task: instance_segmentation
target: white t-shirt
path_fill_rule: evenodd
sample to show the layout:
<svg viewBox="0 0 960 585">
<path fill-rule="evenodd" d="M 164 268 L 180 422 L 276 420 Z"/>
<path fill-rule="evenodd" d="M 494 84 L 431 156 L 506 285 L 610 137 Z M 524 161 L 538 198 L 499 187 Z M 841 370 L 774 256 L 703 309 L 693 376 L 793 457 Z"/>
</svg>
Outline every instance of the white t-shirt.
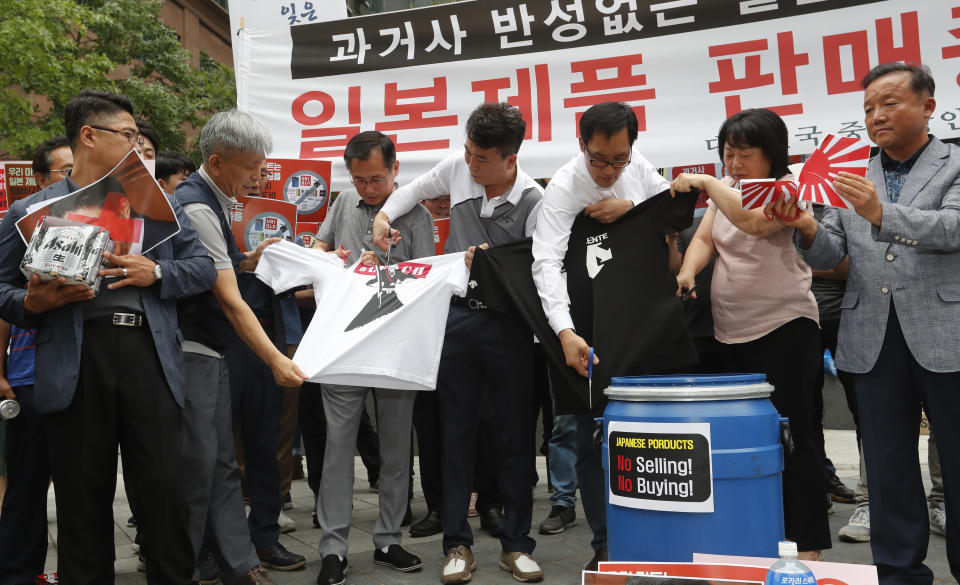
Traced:
<svg viewBox="0 0 960 585">
<path fill-rule="evenodd" d="M 314 286 L 317 309 L 293 359 L 312 382 L 410 390 L 431 390 L 435 387 L 450 298 L 464 295 L 469 275 L 462 253 L 435 256 L 403 262 L 386 267 L 365 266 L 359 263 L 347 267 L 334 255 L 282 241 L 265 248 L 256 270 L 256 276 L 278 292 L 305 285 Z"/>
</svg>

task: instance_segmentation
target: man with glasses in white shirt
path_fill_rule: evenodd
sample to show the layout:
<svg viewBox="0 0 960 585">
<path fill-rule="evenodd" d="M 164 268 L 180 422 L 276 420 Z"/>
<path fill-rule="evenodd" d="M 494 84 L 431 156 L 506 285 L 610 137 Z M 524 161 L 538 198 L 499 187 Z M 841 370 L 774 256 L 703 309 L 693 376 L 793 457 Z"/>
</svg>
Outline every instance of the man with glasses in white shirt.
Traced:
<svg viewBox="0 0 960 585">
<path fill-rule="evenodd" d="M 622 103 L 606 102 L 590 107 L 580 119 L 580 152 L 556 172 L 545 192 L 544 201 L 533 237 L 533 278 L 550 325 L 559 338 L 567 364 L 583 376 L 587 376 L 589 348 L 585 340 L 576 333 L 569 309 L 570 302 L 565 278 L 561 270 L 574 220 L 580 213 L 604 223 L 613 223 L 637 204 L 669 188 L 669 182 L 633 147 L 638 134 L 638 120 L 630 107 Z M 594 410 L 577 413 L 577 469 L 584 512 L 593 533 L 591 545 L 595 553 L 587 569 L 596 570 L 596 562 L 606 559 L 605 495 L 599 448 L 593 443 L 594 417 L 602 413 L 603 405 L 596 404 Z M 594 356 L 594 364 L 598 363 L 599 356 Z"/>
</svg>

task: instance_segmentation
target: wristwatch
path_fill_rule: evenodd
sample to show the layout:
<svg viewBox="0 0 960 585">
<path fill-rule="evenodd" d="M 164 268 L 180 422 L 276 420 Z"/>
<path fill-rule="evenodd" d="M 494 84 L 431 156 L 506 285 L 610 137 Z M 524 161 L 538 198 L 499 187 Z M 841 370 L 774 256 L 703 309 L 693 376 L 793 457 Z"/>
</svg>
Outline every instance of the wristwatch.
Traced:
<svg viewBox="0 0 960 585">
<path fill-rule="evenodd" d="M 155 281 L 159 282 L 162 278 L 162 272 L 161 267 L 158 262 L 154 267 L 153 274 L 155 278 Z"/>
</svg>

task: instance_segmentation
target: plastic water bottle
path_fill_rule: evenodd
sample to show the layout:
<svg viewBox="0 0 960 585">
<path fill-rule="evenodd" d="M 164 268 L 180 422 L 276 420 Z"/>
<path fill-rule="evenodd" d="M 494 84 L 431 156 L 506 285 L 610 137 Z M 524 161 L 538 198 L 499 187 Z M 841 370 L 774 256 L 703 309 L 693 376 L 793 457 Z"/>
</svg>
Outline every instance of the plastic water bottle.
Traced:
<svg viewBox="0 0 960 585">
<path fill-rule="evenodd" d="M 829 349 L 825 349 L 823 358 L 824 366 L 825 371 L 833 376 L 837 376 L 837 369 L 835 364 L 834 359 Z"/>
<path fill-rule="evenodd" d="M 766 575 L 764 585 L 816 585 L 816 580 L 808 567 L 798 560 L 797 546 L 795 542 L 789 541 L 779 541 L 778 546 L 780 560 L 772 565 Z"/>
</svg>

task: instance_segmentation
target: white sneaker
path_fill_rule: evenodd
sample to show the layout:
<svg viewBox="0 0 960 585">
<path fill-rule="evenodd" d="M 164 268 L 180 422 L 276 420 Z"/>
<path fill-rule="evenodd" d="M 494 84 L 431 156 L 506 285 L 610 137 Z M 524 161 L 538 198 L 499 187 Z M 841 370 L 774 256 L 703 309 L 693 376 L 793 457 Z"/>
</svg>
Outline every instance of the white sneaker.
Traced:
<svg viewBox="0 0 960 585">
<path fill-rule="evenodd" d="M 840 541 L 856 543 L 865 542 L 870 542 L 870 520 L 869 505 L 864 505 L 857 508 L 849 519 L 848 524 L 840 529 L 839 534 Z"/>
<path fill-rule="evenodd" d="M 932 504 L 929 508 L 929 524 L 931 532 L 939 535 L 946 536 L 946 521 L 944 505 L 942 502 L 938 504 Z"/>
<path fill-rule="evenodd" d="M 295 521 L 288 516 L 282 511 L 281 511 L 278 517 L 278 522 L 280 533 L 288 533 L 292 532 L 296 530 L 296 526 Z"/>
</svg>

